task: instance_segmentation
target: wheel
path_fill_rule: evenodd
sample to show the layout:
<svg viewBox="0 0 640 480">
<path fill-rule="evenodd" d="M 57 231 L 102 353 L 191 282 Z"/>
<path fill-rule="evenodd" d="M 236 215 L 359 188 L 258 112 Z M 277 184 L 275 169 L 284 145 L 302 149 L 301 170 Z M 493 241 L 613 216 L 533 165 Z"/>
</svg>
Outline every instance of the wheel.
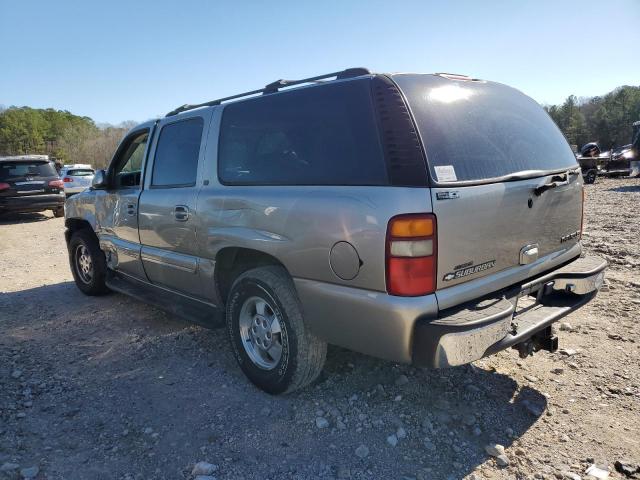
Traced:
<svg viewBox="0 0 640 480">
<path fill-rule="evenodd" d="M 60 217 L 64 217 L 64 206 L 62 206 L 52 210 L 53 212 L 54 217 L 58 218 Z"/>
<path fill-rule="evenodd" d="M 585 178 L 585 183 L 588 184 L 594 184 L 596 180 L 596 172 L 592 170 L 592 171 L 587 172 L 587 174 Z"/>
<path fill-rule="evenodd" d="M 301 306 L 292 281 L 285 269 L 277 266 L 267 266 L 253 269 L 241 274 L 232 285 L 227 302 L 226 313 L 227 327 L 234 353 L 239 365 L 247 377 L 258 387 L 271 394 L 288 393 L 310 384 L 320 373 L 325 362 L 327 345 L 311 333 L 304 324 Z"/>
<path fill-rule="evenodd" d="M 105 284 L 107 266 L 104 254 L 99 247 L 98 241 L 93 232 L 86 229 L 82 229 L 75 232 L 72 236 L 69 242 L 69 259 L 72 272 L 76 285 L 81 291 L 87 295 L 102 295 L 109 291 Z"/>
</svg>

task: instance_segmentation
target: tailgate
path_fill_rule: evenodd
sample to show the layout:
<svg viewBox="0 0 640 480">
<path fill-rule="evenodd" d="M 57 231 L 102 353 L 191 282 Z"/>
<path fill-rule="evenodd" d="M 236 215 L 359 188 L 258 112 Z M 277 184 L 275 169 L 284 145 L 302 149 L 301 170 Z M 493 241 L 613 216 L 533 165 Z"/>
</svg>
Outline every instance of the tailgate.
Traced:
<svg viewBox="0 0 640 480">
<path fill-rule="evenodd" d="M 560 257 L 579 242 L 582 218 L 582 180 L 575 157 L 561 132 L 540 105 L 522 93 L 505 85 L 463 77 L 440 75 L 397 74 L 392 77 L 406 97 L 423 144 L 430 175 L 433 212 L 437 219 L 437 289 L 444 289 L 513 268 L 517 269 L 521 277 L 540 269 L 540 261 L 547 256 Z"/>
<path fill-rule="evenodd" d="M 438 221 L 438 289 L 448 287 L 513 267 L 529 265 L 546 256 L 571 249 L 579 241 L 582 213 L 582 181 L 578 175 L 572 175 L 566 185 L 547 190 L 537 197 L 534 192 L 536 188 L 551 181 L 550 176 L 512 182 L 497 183 L 457 188 L 432 188 L 433 209 Z"/>
</svg>

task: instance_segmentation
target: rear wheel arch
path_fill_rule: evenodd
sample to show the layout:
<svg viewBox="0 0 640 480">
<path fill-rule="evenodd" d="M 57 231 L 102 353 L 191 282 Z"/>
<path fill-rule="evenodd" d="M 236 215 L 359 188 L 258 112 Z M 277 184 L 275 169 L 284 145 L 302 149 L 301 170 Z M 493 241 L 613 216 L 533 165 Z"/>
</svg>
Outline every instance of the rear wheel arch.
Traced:
<svg viewBox="0 0 640 480">
<path fill-rule="evenodd" d="M 281 266 L 291 276 L 287 269 L 277 258 L 272 255 L 262 251 L 253 249 L 238 247 L 225 247 L 218 252 L 215 261 L 215 272 L 214 276 L 216 289 L 222 304 L 226 304 L 228 295 L 235 280 L 246 271 L 263 266 Z"/>
</svg>

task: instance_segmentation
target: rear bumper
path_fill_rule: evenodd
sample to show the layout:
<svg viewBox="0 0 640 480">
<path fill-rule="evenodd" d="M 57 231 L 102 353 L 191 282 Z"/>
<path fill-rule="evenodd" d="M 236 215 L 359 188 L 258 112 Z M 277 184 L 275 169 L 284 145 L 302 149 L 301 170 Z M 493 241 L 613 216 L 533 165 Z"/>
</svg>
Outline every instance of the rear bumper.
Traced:
<svg viewBox="0 0 640 480">
<path fill-rule="evenodd" d="M 64 192 L 57 194 L 31 195 L 16 197 L 0 197 L 0 212 L 35 212 L 49 209 L 53 209 L 64 206 L 64 204 L 66 197 Z"/>
<path fill-rule="evenodd" d="M 592 299 L 604 281 L 604 271 L 607 265 L 606 261 L 597 257 L 584 257 L 518 286 L 501 292 L 491 298 L 486 298 L 440 312 L 436 320 L 418 319 L 414 327 L 413 346 L 413 363 L 424 366 L 439 368 L 465 364 L 523 342 Z"/>
</svg>

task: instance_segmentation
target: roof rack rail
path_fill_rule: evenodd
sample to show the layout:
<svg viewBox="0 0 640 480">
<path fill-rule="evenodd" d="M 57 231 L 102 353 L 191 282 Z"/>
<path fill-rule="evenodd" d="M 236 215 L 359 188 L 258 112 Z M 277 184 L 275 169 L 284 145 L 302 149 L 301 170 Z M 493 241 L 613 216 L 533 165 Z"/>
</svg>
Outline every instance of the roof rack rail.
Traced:
<svg viewBox="0 0 640 480">
<path fill-rule="evenodd" d="M 279 89 L 296 85 L 315 82 L 321 80 L 334 77 L 338 80 L 371 74 L 367 68 L 355 67 L 357 68 L 350 68 L 340 71 L 298 80 L 287 80 L 281 79 L 267 85 L 263 88 L 242 93 L 198 104 L 186 104 L 179 107 L 166 114 L 166 117 L 177 115 L 179 113 L 203 107 L 219 105 L 223 102 L 239 98 L 260 94 L 269 94 L 277 92 Z"/>
</svg>

